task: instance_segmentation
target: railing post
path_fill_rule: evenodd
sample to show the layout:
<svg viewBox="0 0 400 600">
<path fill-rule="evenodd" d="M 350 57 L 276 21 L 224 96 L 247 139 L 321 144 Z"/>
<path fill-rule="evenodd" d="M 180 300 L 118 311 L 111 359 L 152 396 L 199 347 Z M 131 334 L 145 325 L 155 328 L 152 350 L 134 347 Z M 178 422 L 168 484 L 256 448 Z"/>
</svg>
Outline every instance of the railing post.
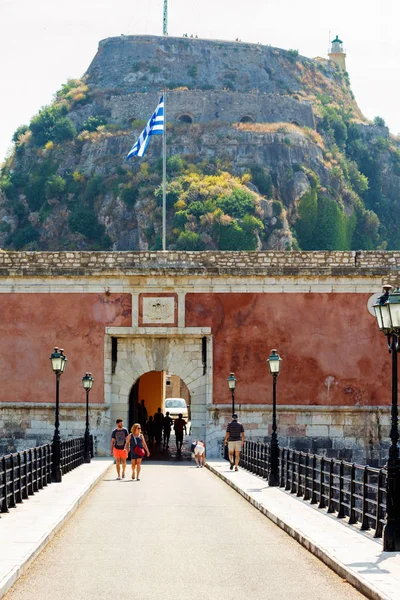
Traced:
<svg viewBox="0 0 400 600">
<path fill-rule="evenodd" d="M 290 453 L 291 451 L 288 447 L 287 452 L 286 471 L 286 481 L 285 490 L 288 491 L 290 490 Z"/>
<path fill-rule="evenodd" d="M 11 463 L 10 472 L 10 496 L 9 507 L 13 508 L 14 507 L 16 506 L 15 489 L 15 473 L 14 456 L 12 453 L 10 456 Z"/>
<path fill-rule="evenodd" d="M 38 492 L 39 491 L 38 480 L 38 468 L 37 453 L 37 449 L 33 447 L 33 458 L 34 456 L 33 463 L 33 469 L 34 473 L 33 484 L 33 488 L 34 492 Z"/>
<path fill-rule="evenodd" d="M 284 458 L 285 454 L 285 450 L 284 448 L 280 448 L 280 484 L 279 482 L 280 487 L 284 487 L 285 483 L 284 482 L 284 468 L 285 462 Z"/>
<path fill-rule="evenodd" d="M 339 496 L 338 511 L 337 518 L 344 518 L 345 515 L 344 506 L 344 465 L 343 461 L 340 461 L 339 470 Z"/>
<path fill-rule="evenodd" d="M 16 503 L 21 503 L 23 502 L 22 493 L 22 479 L 21 474 L 22 476 L 21 461 L 21 454 L 19 451 L 17 454 L 17 465 L 18 473 L 17 482 L 18 482 L 16 494 Z"/>
<path fill-rule="evenodd" d="M 308 487 L 309 464 L 309 453 L 307 452 L 305 456 L 305 464 L 304 485 L 304 492 L 303 497 L 306 501 L 310 500 L 310 493 Z"/>
<path fill-rule="evenodd" d="M 301 465 L 302 453 L 300 452 L 298 453 L 297 470 L 297 494 L 296 492 L 297 497 L 301 497 L 303 495 L 302 490 L 301 478 L 302 470 L 302 463 Z"/>
<path fill-rule="evenodd" d="M 368 513 L 368 505 L 367 501 L 368 487 L 367 485 L 368 481 L 368 465 L 363 470 L 362 498 L 362 511 L 361 526 L 361 530 L 365 530 L 369 529 L 368 522 L 367 511 Z"/>
<path fill-rule="evenodd" d="M 381 514 L 382 495 L 383 481 L 383 469 L 380 469 L 378 475 L 378 486 L 377 497 L 376 514 L 375 527 L 375 531 L 374 538 L 382 537 L 382 533 L 383 527 L 380 516 Z"/>
<path fill-rule="evenodd" d="M 312 475 L 311 494 L 310 504 L 315 504 L 317 503 L 316 490 L 316 459 L 317 461 L 315 453 L 313 456 L 312 454 Z"/>
<path fill-rule="evenodd" d="M 6 456 L 3 456 L 1 460 L 2 464 L 2 476 L 3 494 L 3 498 L 1 504 L 1 513 L 5 513 L 9 512 L 8 505 L 8 501 L 7 478 L 7 463 Z"/>
<path fill-rule="evenodd" d="M 23 452 L 24 464 L 24 483 L 23 490 L 22 495 L 23 493 L 23 499 L 28 499 L 29 495 L 28 494 L 28 453 L 25 449 Z"/>
<path fill-rule="evenodd" d="M 357 522 L 357 518 L 354 510 L 355 502 L 355 467 L 354 462 L 351 466 L 350 487 L 350 494 L 349 505 L 350 509 L 349 520 L 349 524 L 353 524 Z"/>
<path fill-rule="evenodd" d="M 334 461 L 331 457 L 329 464 L 329 479 L 328 500 L 328 508 L 327 512 L 330 513 L 334 512 L 333 499 L 333 473 Z"/>
<path fill-rule="evenodd" d="M 326 507 L 326 505 L 324 497 L 324 489 L 325 485 L 324 478 L 324 464 L 325 460 L 323 456 L 321 456 L 320 461 L 320 496 L 318 508 L 322 509 Z"/>
</svg>

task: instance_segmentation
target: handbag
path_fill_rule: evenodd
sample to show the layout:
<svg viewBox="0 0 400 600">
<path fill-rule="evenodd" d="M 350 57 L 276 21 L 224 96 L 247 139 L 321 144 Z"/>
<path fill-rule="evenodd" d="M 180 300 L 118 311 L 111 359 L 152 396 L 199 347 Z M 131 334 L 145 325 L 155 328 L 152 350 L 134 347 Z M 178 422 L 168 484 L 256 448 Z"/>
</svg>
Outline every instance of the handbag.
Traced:
<svg viewBox="0 0 400 600">
<path fill-rule="evenodd" d="M 134 448 L 134 454 L 135 454 L 140 457 L 144 457 L 145 456 L 145 452 L 144 448 L 142 448 L 136 443 L 136 444 Z M 135 443 L 136 441 L 136 439 L 135 438 Z"/>
</svg>

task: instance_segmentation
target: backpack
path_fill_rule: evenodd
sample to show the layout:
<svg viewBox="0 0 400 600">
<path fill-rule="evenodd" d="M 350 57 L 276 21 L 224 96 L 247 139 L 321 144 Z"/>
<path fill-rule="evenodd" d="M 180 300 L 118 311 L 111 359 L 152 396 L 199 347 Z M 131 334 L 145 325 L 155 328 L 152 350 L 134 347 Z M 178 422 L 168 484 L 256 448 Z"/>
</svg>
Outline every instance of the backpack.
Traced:
<svg viewBox="0 0 400 600">
<path fill-rule="evenodd" d="M 195 448 L 197 444 L 197 442 L 195 439 L 191 444 L 190 450 L 192 451 L 190 452 L 194 452 Z"/>
</svg>

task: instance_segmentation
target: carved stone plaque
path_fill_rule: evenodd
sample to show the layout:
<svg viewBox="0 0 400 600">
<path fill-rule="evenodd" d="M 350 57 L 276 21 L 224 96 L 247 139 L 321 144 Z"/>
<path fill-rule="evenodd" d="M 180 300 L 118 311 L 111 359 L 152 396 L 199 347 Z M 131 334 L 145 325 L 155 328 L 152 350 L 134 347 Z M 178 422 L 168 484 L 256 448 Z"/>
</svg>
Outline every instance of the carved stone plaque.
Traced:
<svg viewBox="0 0 400 600">
<path fill-rule="evenodd" d="M 177 294 L 140 294 L 139 299 L 139 326 L 164 326 L 177 327 Z"/>
</svg>

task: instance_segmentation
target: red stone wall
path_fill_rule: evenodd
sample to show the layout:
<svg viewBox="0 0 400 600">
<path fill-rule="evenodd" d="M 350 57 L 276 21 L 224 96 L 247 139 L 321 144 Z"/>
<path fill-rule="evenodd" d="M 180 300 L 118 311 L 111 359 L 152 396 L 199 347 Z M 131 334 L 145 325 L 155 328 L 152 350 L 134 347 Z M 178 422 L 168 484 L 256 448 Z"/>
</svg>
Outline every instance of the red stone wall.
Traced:
<svg viewBox="0 0 400 600">
<path fill-rule="evenodd" d="M 49 357 L 55 345 L 64 348 L 68 361 L 65 372 L 61 377 L 60 392 L 60 402 L 82 402 L 86 399 L 81 383 L 82 376 L 89 370 L 93 373 L 95 383 L 90 395 L 90 402 L 104 402 L 104 335 L 106 326 L 131 326 L 132 322 L 131 294 L 24 294 L 0 294 L 0 402 L 53 402 L 55 395 L 55 377 L 52 372 Z"/>
<path fill-rule="evenodd" d="M 278 380 L 277 399 L 279 404 L 333 405 L 342 406 L 384 405 L 390 403 L 391 362 L 384 336 L 378 331 L 375 319 L 366 309 L 370 294 L 355 294 L 289 293 L 285 294 L 215 293 L 215 294 L 186 294 L 186 326 L 211 326 L 214 339 L 214 403 L 229 403 L 231 399 L 226 380 L 230 371 L 234 371 L 237 379 L 236 403 L 272 403 L 272 382 L 266 361 L 272 348 L 276 348 L 283 360 Z"/>
</svg>

